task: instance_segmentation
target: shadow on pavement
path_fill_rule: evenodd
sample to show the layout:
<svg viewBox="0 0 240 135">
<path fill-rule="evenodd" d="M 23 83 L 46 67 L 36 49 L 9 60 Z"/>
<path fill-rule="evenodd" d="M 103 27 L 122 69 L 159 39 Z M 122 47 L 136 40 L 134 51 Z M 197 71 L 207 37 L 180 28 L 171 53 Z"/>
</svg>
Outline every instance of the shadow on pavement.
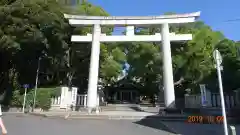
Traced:
<svg viewBox="0 0 240 135">
<path fill-rule="evenodd" d="M 134 110 L 134 111 L 141 112 L 145 112 L 145 111 L 138 107 L 131 106 L 130 108 Z"/>
<path fill-rule="evenodd" d="M 139 121 L 133 122 L 136 124 L 152 128 L 168 132 L 176 134 L 176 132 L 175 132 L 167 126 L 165 124 L 161 123 L 160 119 L 158 118 L 152 118 L 155 116 L 147 116 L 149 117 L 144 117 L 146 118 L 142 119 Z"/>
</svg>

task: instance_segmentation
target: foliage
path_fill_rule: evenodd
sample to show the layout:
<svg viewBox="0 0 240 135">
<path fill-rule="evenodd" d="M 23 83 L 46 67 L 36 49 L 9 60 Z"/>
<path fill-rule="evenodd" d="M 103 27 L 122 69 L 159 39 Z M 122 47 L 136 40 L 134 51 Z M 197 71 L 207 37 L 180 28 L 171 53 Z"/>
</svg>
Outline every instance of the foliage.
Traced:
<svg viewBox="0 0 240 135">
<path fill-rule="evenodd" d="M 122 64 L 123 65 L 125 63 L 126 59 L 125 53 L 116 45 L 108 44 L 109 45 L 102 44 L 101 47 L 101 52 L 100 61 L 101 59 L 100 66 L 100 76 L 102 79 L 105 85 L 109 84 L 113 84 L 115 82 L 119 80 L 117 80 L 119 76 L 120 75 L 121 75 L 123 68 Z M 109 47 L 110 46 L 112 47 Z"/>
<path fill-rule="evenodd" d="M 129 65 L 130 63 L 130 68 L 128 72 L 128 75 L 132 78 L 136 80 L 136 81 L 144 86 L 146 91 L 144 93 L 148 95 L 152 93 L 153 92 L 154 93 L 158 90 L 160 79 L 161 81 L 161 61 L 160 50 L 159 45 L 155 45 L 151 43 L 133 43 L 132 45 L 126 46 L 127 50 L 127 61 Z"/>
<path fill-rule="evenodd" d="M 17 0 L 4 5 L 0 7 L 1 12 L 0 14 L 1 24 L 0 31 L 1 37 L 5 37 L 0 40 L 1 44 L 0 48 L 1 60 L 5 66 L 1 67 L 1 72 L 2 78 L 4 78 L 2 86 L 1 91 L 6 90 L 3 88 L 21 85 L 27 83 L 31 85 L 35 85 L 35 79 L 38 62 L 38 57 L 45 57 L 50 59 L 44 60 L 41 61 L 48 64 L 42 64 L 43 70 L 46 70 L 44 75 L 47 75 L 48 83 L 54 82 L 55 77 L 59 70 L 64 65 L 61 65 L 61 59 L 63 59 L 58 57 L 64 55 L 64 51 L 66 47 L 68 40 L 67 36 L 69 27 L 68 22 L 64 19 L 60 9 L 56 2 L 50 1 L 48 3 L 42 2 L 30 2 Z M 47 68 L 46 66 L 50 67 L 52 68 Z M 51 65 L 58 65 L 54 66 Z"/>
<path fill-rule="evenodd" d="M 55 94 L 58 94 L 59 88 L 39 88 L 37 89 L 36 98 L 35 107 L 40 108 L 44 110 L 48 110 L 51 106 L 51 98 L 58 95 Z M 20 91 L 19 90 L 15 90 L 12 98 L 11 105 L 11 106 L 18 107 L 22 107 L 24 100 L 24 93 L 20 93 Z M 26 96 L 26 108 L 32 107 L 34 102 L 34 96 L 35 92 L 34 89 L 30 89 L 32 90 L 29 90 Z"/>
<path fill-rule="evenodd" d="M 41 88 L 37 90 L 36 103 L 36 107 L 38 107 L 44 110 L 48 110 L 51 106 L 51 98 L 53 94 L 52 88 L 48 89 L 50 88 Z"/>
<path fill-rule="evenodd" d="M 200 29 L 194 30 L 194 35 L 192 40 L 176 49 L 173 53 L 174 69 L 175 78 L 180 80 L 176 82 L 177 86 L 185 85 L 184 89 L 186 89 L 186 87 L 191 88 L 198 87 L 198 84 L 202 82 L 204 78 L 211 74 L 212 71 L 214 67 L 212 53 L 215 48 L 216 44 L 223 39 L 221 33 L 212 31 L 209 27 L 201 27 Z"/>
<path fill-rule="evenodd" d="M 222 74 L 223 82 L 223 86 L 225 91 L 228 92 L 232 92 L 240 87 L 239 83 L 238 82 L 238 78 L 240 78 L 239 69 L 240 69 L 239 52 L 238 50 L 239 46 L 236 42 L 226 39 L 224 39 L 215 46 L 220 52 L 222 56 L 223 60 L 222 64 L 223 68 Z M 217 78 L 216 71 L 213 71 L 211 75 L 208 79 L 207 82 L 208 80 L 209 87 L 210 87 L 214 90 L 216 90 L 218 88 L 217 81 L 216 76 Z"/>
<path fill-rule="evenodd" d="M 22 106 L 22 104 L 20 92 L 19 90 L 15 90 L 13 94 L 11 102 L 11 106 L 20 107 Z"/>
<path fill-rule="evenodd" d="M 57 87 L 55 88 L 51 88 L 52 93 L 51 91 L 51 97 L 57 97 L 61 95 L 61 87 Z"/>
</svg>

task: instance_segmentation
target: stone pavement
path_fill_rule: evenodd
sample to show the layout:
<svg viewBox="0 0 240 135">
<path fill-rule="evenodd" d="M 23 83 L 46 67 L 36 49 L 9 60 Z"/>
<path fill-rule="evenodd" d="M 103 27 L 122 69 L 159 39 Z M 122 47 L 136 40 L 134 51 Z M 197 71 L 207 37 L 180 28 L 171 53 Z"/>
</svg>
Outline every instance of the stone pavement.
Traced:
<svg viewBox="0 0 240 135">
<path fill-rule="evenodd" d="M 38 117 L 30 115 L 6 114 L 3 117 L 5 123 L 8 130 L 8 134 L 13 135 L 77 135 L 81 134 L 86 135 L 113 135 L 111 134 L 118 135 L 174 135 L 173 131 L 157 120 L 148 120 L 144 121 L 140 120 L 141 121 L 135 120 L 132 121 L 128 120 L 100 120 L 88 120 L 84 119 L 78 120 L 77 119 L 71 120 L 66 120 L 57 118 L 55 119 L 51 119 L 42 117 Z"/>
</svg>

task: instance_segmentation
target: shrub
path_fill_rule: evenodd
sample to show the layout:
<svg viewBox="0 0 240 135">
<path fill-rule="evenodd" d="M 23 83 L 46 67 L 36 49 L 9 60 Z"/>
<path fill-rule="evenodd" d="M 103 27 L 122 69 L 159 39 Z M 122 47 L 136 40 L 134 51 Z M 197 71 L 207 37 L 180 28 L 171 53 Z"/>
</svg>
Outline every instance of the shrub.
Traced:
<svg viewBox="0 0 240 135">
<path fill-rule="evenodd" d="M 39 88 L 38 90 L 37 88 L 36 103 L 36 107 L 38 107 L 44 110 L 48 110 L 51 106 L 51 97 L 55 96 L 57 89 L 55 88 Z"/>
<path fill-rule="evenodd" d="M 56 97 L 61 96 L 61 87 L 55 87 L 57 88 L 53 88 L 52 91 L 51 95 L 52 97 Z"/>
<path fill-rule="evenodd" d="M 14 107 L 21 107 L 22 105 L 22 99 L 20 98 L 22 98 L 20 94 L 20 91 L 19 90 L 15 90 L 13 93 L 12 100 L 11 99 L 11 104 L 10 105 Z"/>
<path fill-rule="evenodd" d="M 51 106 L 51 97 L 57 96 L 60 95 L 60 88 L 58 87 L 56 88 L 39 88 L 37 89 L 36 98 L 35 107 L 40 108 L 44 110 L 48 110 Z M 19 91 L 20 90 L 15 90 L 13 94 L 13 97 L 11 102 L 11 106 L 18 107 L 22 107 L 24 100 L 24 93 L 21 95 Z M 33 106 L 34 100 L 35 89 L 30 89 L 26 96 L 26 102 L 25 106 L 26 108 L 31 107 Z"/>
</svg>

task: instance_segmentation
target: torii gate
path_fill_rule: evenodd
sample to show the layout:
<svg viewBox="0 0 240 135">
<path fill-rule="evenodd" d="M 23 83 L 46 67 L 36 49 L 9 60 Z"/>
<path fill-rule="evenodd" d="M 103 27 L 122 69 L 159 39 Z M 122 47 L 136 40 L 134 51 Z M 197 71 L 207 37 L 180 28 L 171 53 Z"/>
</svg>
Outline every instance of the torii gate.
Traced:
<svg viewBox="0 0 240 135">
<path fill-rule="evenodd" d="M 171 108 L 175 107 L 175 97 L 173 75 L 172 62 L 170 41 L 174 42 L 181 41 L 185 41 L 192 40 L 192 34 L 181 34 L 169 33 L 169 24 L 186 23 L 193 22 L 200 16 L 200 12 L 194 12 L 196 13 L 182 14 L 171 15 L 151 16 L 145 16 L 141 17 L 133 16 L 84 16 L 72 15 L 64 14 L 64 17 L 69 20 L 70 25 L 81 26 L 93 26 L 92 34 L 82 35 L 74 35 L 70 38 L 72 42 L 92 42 L 91 55 L 90 62 L 89 81 L 88 86 L 87 103 L 88 111 L 91 112 L 93 108 L 97 110 L 97 92 L 98 80 L 99 64 L 100 46 L 100 42 L 123 42 L 144 41 L 148 42 L 151 41 L 153 42 L 162 41 L 163 63 L 164 93 L 165 105 L 167 108 Z M 134 35 L 134 26 L 142 26 L 144 25 L 161 25 L 161 33 L 157 33 L 154 35 Z M 126 35 L 114 35 L 110 36 L 101 33 L 101 26 L 105 26 L 107 25 L 126 26 Z"/>
</svg>

